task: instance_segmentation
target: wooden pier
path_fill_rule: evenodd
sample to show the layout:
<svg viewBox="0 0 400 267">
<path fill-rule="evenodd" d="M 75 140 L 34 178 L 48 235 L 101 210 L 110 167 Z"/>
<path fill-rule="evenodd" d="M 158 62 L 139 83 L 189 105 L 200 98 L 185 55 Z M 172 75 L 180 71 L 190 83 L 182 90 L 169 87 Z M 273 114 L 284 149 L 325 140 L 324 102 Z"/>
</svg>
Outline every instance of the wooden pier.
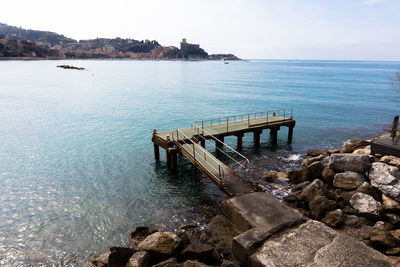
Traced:
<svg viewBox="0 0 400 267">
<path fill-rule="evenodd" d="M 263 130 L 269 129 L 273 145 L 277 143 L 277 136 L 278 132 L 282 126 L 288 127 L 288 143 L 291 143 L 295 124 L 293 117 L 293 110 L 282 109 L 280 110 L 244 114 L 213 119 L 197 121 L 193 122 L 189 128 L 184 128 L 159 132 L 155 128 L 153 131 L 154 155 L 156 160 L 159 160 L 159 147 L 166 149 L 167 167 L 171 170 L 177 170 L 177 154 L 181 153 L 186 157 L 203 173 L 208 177 L 223 191 L 230 196 L 248 192 L 252 190 L 243 180 L 248 166 L 248 159 L 238 152 L 242 150 L 242 140 L 245 133 L 252 132 L 254 137 L 255 146 L 260 146 L 260 137 Z M 237 164 L 238 169 L 234 170 L 219 160 L 218 158 L 221 154 L 225 154 Z M 224 136 L 237 136 L 237 151 L 224 143 Z M 213 141 L 216 151 L 216 157 L 205 149 L 205 143 Z M 233 158 L 224 151 L 227 149 L 240 157 L 240 161 Z"/>
</svg>

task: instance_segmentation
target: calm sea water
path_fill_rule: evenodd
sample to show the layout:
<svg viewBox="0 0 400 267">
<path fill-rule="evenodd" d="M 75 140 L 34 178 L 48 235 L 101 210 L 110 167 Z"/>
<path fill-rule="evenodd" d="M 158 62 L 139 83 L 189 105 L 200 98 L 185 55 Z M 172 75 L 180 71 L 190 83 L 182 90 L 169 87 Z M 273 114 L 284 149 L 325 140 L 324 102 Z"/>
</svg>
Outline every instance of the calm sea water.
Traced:
<svg viewBox="0 0 400 267">
<path fill-rule="evenodd" d="M 333 148 L 350 138 L 370 138 L 380 134 L 395 114 L 399 114 L 400 92 L 393 89 L 390 78 L 400 69 L 400 62 L 291 61 L 255 61 L 226 63 L 216 62 L 115 61 L 0 61 L 0 265 L 56 264 L 69 265 L 79 264 L 113 245 L 127 245 L 130 231 L 142 224 L 164 224 L 171 230 L 186 221 L 197 220 L 203 216 L 203 205 L 216 206 L 225 196 L 204 178 L 183 157 L 179 162 L 179 174 L 170 174 L 165 167 L 165 155 L 161 152 L 161 163 L 154 163 L 151 139 L 152 128 L 164 130 L 189 126 L 194 120 L 288 107 L 294 108 L 294 116 L 297 122 L 292 146 L 286 145 L 287 129 L 279 131 L 277 148 L 271 147 L 268 132 L 263 133 L 261 149 L 254 149 L 251 134 L 245 136 L 243 153 L 249 157 L 258 171 L 295 168 L 298 163 L 298 155 L 311 148 Z M 87 71 L 64 70 L 55 67 L 61 64 L 68 64 L 87 68 Z M 235 144 L 235 138 L 226 138 L 227 144 Z"/>
</svg>

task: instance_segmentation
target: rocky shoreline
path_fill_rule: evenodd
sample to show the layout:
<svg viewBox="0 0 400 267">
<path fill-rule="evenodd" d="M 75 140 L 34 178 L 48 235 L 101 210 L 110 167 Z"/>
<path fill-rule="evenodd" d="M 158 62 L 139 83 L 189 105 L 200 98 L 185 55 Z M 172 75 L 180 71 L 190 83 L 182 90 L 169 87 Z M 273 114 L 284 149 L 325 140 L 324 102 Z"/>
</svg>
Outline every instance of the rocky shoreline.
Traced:
<svg viewBox="0 0 400 267">
<path fill-rule="evenodd" d="M 237 219 L 236 215 L 226 210 L 229 205 L 229 200 L 224 201 L 220 208 L 219 214 L 212 218 L 204 228 L 195 223 L 181 225 L 176 232 L 161 232 L 144 226 L 136 228 L 131 234 L 130 248 L 113 247 L 107 252 L 96 258 L 90 259 L 86 266 L 159 266 L 244 266 L 251 260 L 258 264 L 263 247 L 256 251 L 256 247 L 279 231 L 285 235 L 285 231 L 292 231 L 291 235 L 300 233 L 295 231 L 311 232 L 316 231 L 341 238 L 359 250 L 362 258 L 366 254 L 364 261 L 371 260 L 376 261 L 381 266 L 389 266 L 388 259 L 378 251 L 390 257 L 392 263 L 396 261 L 400 255 L 400 179 L 400 159 L 390 156 L 371 155 L 370 141 L 358 140 L 348 140 L 339 150 L 310 150 L 303 162 L 304 169 L 283 173 L 265 172 L 262 178 L 269 182 L 274 182 L 278 179 L 286 179 L 295 184 L 291 193 L 283 198 L 283 204 L 276 200 L 269 200 L 274 208 L 285 210 L 284 215 L 288 213 L 291 221 L 268 229 L 262 229 L 255 226 L 238 227 L 238 221 L 243 222 L 243 218 Z M 252 182 L 256 191 L 266 191 L 265 186 Z M 352 243 L 354 239 L 361 241 L 360 244 Z M 361 246 L 361 242 L 373 249 Z M 248 255 L 240 255 L 245 251 Z M 236 224 L 231 222 L 236 220 Z"/>
</svg>

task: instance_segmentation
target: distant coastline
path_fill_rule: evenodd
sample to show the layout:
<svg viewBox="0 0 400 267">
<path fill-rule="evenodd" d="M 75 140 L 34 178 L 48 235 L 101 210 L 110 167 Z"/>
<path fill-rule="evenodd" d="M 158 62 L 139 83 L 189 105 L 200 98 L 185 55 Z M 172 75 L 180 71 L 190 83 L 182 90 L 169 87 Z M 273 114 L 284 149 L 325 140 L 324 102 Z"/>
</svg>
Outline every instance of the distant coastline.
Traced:
<svg viewBox="0 0 400 267">
<path fill-rule="evenodd" d="M 0 59 L 13 60 L 56 59 L 128 59 L 151 60 L 191 60 L 195 61 L 202 60 L 241 60 L 233 54 L 209 54 L 201 48 L 199 44 L 192 44 L 183 39 L 180 44 L 180 48 L 173 46 L 162 46 L 155 40 L 144 40 L 140 41 L 127 38 L 100 38 L 85 40 L 75 40 L 56 33 L 43 31 L 28 30 L 0 23 Z"/>
</svg>

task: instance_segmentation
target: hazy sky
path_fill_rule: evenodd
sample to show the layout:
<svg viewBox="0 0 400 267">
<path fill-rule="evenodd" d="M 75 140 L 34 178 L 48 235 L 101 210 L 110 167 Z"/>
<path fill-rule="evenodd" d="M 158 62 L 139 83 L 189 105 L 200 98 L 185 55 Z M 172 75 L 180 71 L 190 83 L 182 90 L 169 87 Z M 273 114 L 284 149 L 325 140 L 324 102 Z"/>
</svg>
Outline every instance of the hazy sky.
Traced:
<svg viewBox="0 0 400 267">
<path fill-rule="evenodd" d="M 158 40 L 162 45 L 173 45 L 178 46 L 181 38 L 187 38 L 189 42 L 198 43 L 209 53 L 233 53 L 243 58 L 288 59 L 340 59 L 363 60 L 400 60 L 400 0 L 225 0 L 106 0 L 70 0 L 66 1 L 52 0 L 20 0 L 18 1 L 2 1 L 1 6 L 0 22 L 25 28 L 54 31 L 76 39 L 83 39 L 101 37 L 115 37 Z"/>
</svg>

